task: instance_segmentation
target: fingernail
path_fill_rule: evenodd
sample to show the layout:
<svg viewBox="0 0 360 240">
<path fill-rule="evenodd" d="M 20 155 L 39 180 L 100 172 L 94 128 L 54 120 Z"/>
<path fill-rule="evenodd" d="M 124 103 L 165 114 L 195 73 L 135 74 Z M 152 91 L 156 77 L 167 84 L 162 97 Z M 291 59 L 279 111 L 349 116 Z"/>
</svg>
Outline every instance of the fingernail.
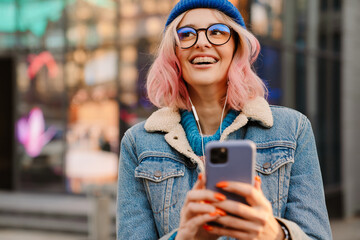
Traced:
<svg viewBox="0 0 360 240">
<path fill-rule="evenodd" d="M 213 227 L 208 225 L 203 225 L 203 228 L 208 231 L 212 231 L 213 229 Z"/>
<path fill-rule="evenodd" d="M 216 209 L 215 213 L 216 211 L 218 215 L 222 216 L 226 216 L 228 214 L 226 212 L 220 209 Z"/>
<path fill-rule="evenodd" d="M 221 188 L 227 187 L 228 186 L 228 182 L 224 181 L 220 181 L 222 182 L 218 182 L 216 185 L 216 187 Z"/>
<path fill-rule="evenodd" d="M 213 217 L 216 216 L 220 215 L 216 210 L 213 212 L 209 213 L 209 215 Z"/>
<path fill-rule="evenodd" d="M 204 174 L 200 173 L 198 175 L 198 180 L 202 180 L 203 175 Z"/>
<path fill-rule="evenodd" d="M 217 200 L 223 201 L 226 200 L 226 196 L 220 193 L 215 193 L 214 196 Z"/>
<path fill-rule="evenodd" d="M 255 181 L 259 182 L 260 183 L 261 183 L 261 179 L 258 175 L 256 176 L 255 177 Z"/>
</svg>

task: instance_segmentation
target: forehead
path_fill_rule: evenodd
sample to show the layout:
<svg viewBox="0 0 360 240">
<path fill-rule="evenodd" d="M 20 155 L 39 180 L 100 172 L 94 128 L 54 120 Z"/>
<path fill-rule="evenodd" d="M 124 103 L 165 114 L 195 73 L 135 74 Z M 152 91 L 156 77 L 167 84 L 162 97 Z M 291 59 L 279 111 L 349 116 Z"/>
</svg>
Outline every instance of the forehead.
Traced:
<svg viewBox="0 0 360 240">
<path fill-rule="evenodd" d="M 197 27 L 206 27 L 214 23 L 221 23 L 225 22 L 223 20 L 219 18 L 219 15 L 216 10 L 204 8 L 196 8 L 198 9 L 193 9 L 189 11 L 185 14 L 178 27 L 181 27 L 187 25 L 193 25 Z"/>
</svg>

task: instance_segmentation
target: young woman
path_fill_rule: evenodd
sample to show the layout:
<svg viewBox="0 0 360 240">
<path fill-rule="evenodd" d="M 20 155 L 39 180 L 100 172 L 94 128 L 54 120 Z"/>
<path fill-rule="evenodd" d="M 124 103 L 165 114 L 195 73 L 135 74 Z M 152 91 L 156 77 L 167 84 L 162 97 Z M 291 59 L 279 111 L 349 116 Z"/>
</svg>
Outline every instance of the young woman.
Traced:
<svg viewBox="0 0 360 240">
<path fill-rule="evenodd" d="M 158 55 L 148 75 L 147 87 L 149 100 L 161 109 L 152 114 L 145 122 L 136 125 L 127 131 L 122 140 L 119 167 L 117 210 L 117 239 L 124 239 L 224 239 L 331 239 L 331 232 L 326 209 L 322 182 L 313 134 L 308 119 L 298 112 L 283 107 L 269 106 L 265 99 L 266 87 L 251 68 L 259 52 L 259 43 L 253 35 L 246 30 L 242 16 L 228 0 L 181 0 L 170 13 Z M 246 198 L 248 205 L 226 199 L 225 195 L 205 189 L 204 165 L 207 160 L 203 158 L 205 143 L 216 140 L 225 141 L 231 139 L 248 139 L 254 141 L 257 147 L 256 166 L 257 177 L 254 186 L 238 182 L 219 182 L 218 187 Z M 210 221 L 219 223 L 219 226 L 209 225 Z"/>
</svg>

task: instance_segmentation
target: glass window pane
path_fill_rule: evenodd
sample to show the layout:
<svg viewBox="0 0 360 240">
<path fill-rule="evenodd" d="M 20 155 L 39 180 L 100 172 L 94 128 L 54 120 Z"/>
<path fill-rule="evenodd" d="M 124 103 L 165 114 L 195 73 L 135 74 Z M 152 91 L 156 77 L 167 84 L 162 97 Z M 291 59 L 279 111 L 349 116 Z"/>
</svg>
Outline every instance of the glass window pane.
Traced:
<svg viewBox="0 0 360 240">
<path fill-rule="evenodd" d="M 271 104 L 275 104 L 280 105 L 282 96 L 281 81 L 281 53 L 280 49 L 271 46 L 263 45 L 260 53 L 258 59 L 255 64 L 255 68 L 259 76 L 265 83 L 269 89 L 269 97 L 268 99 Z"/>
<path fill-rule="evenodd" d="M 320 7 L 321 11 L 326 11 L 328 8 L 328 0 L 320 0 Z"/>
</svg>

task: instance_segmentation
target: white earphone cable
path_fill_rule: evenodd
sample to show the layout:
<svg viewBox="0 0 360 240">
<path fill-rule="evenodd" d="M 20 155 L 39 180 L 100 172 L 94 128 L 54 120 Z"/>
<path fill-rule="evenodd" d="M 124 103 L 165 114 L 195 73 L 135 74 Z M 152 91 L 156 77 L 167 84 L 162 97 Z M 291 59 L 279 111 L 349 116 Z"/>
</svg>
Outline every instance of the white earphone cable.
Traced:
<svg viewBox="0 0 360 240">
<path fill-rule="evenodd" d="M 199 129 L 200 137 L 201 135 L 202 152 L 202 153 L 205 158 L 205 155 L 203 135 L 200 124 L 199 118 L 194 105 L 193 104 L 190 97 L 189 96 L 189 100 L 191 104 L 193 114 L 196 122 Z M 221 139 L 222 129 L 222 124 L 225 110 L 227 102 L 228 96 L 228 92 L 227 90 L 224 106 L 222 112 L 220 124 L 220 137 Z"/>
<path fill-rule="evenodd" d="M 227 87 L 225 102 L 224 101 L 224 106 L 222 112 L 220 126 L 220 137 L 221 139 L 222 131 L 222 124 L 225 110 L 227 102 L 228 96 L 228 89 Z"/>
<path fill-rule="evenodd" d="M 196 111 L 195 107 L 192 102 L 190 96 L 189 99 L 192 107 L 192 111 L 194 115 L 195 119 L 199 129 L 199 131 L 201 138 L 202 150 L 203 156 L 205 156 L 204 145 L 203 136 L 199 120 L 199 118 Z"/>
</svg>

